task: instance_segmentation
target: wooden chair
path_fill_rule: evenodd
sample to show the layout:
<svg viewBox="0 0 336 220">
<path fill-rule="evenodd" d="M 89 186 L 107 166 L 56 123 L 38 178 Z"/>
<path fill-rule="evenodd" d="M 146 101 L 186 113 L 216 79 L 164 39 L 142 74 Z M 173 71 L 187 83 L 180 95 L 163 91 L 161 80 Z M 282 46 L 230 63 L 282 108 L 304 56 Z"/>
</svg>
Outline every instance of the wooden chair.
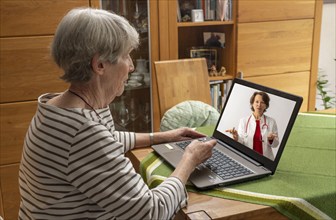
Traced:
<svg viewBox="0 0 336 220">
<path fill-rule="evenodd" d="M 208 70 L 205 58 L 194 58 L 190 59 L 185 59 L 162 61 L 158 61 L 154 62 L 155 69 L 156 73 L 156 79 L 158 91 L 159 102 L 160 120 L 166 111 L 177 104 L 184 101 L 188 100 L 192 100 L 201 101 L 210 105 L 211 105 L 211 99 L 209 81 Z"/>
</svg>

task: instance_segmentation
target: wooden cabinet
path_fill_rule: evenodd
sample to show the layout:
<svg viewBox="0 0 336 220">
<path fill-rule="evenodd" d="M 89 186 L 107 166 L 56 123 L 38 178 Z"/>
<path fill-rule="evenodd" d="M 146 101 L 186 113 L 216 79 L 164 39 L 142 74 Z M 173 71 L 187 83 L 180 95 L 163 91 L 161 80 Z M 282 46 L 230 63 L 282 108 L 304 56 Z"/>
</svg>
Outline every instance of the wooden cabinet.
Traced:
<svg viewBox="0 0 336 220">
<path fill-rule="evenodd" d="M 131 56 L 135 67 L 135 71 L 129 74 L 127 83 L 123 94 L 115 99 L 110 105 L 111 111 L 115 119 L 115 124 L 118 129 L 139 132 L 152 132 L 152 115 L 151 92 L 151 83 L 150 78 L 151 67 L 150 65 L 155 57 L 151 55 L 151 51 L 159 49 L 151 47 L 151 42 L 153 42 L 153 33 L 157 32 L 156 26 L 151 26 L 149 18 L 157 11 L 155 1 L 139 0 L 135 1 L 127 0 L 93 0 L 92 3 L 93 7 L 100 8 L 110 11 L 125 17 L 137 31 L 139 35 L 140 46 L 136 50 L 132 51 Z M 140 78 L 145 77 L 145 81 Z"/>
<path fill-rule="evenodd" d="M 24 140 L 25 135 L 28 127 L 36 111 L 37 105 L 37 101 L 32 101 L 30 102 L 21 102 L 1 104 L 0 106 L 1 128 L 0 138 L 1 142 L 1 146 L 0 165 L 9 165 L 19 163 L 21 158 L 22 148 Z"/>
<path fill-rule="evenodd" d="M 0 135 L 0 215 L 7 220 L 11 220 L 18 219 L 19 199 L 18 172 L 24 138 L 26 132 L 30 122 L 36 110 L 37 104 L 36 100 L 39 95 L 48 92 L 62 92 L 68 86 L 58 78 L 62 73 L 53 62 L 50 56 L 49 48 L 57 25 L 66 12 L 72 8 L 85 6 L 89 6 L 89 0 L 65 0 L 61 1 L 53 0 L 0 0 L 0 7 L 1 22 L 0 35 L 0 61 L 1 65 L 0 96 L 0 115 L 1 119 L 0 126 L 1 130 Z"/>
<path fill-rule="evenodd" d="M 89 0 L 66 0 L 62 1 L 52 0 L 1 0 L 0 6 L 1 22 L 1 26 L 0 33 L 1 37 L 28 36 L 49 35 L 53 35 L 56 28 L 61 19 L 69 9 L 77 7 L 85 6 L 89 6 Z"/>
<path fill-rule="evenodd" d="M 226 68 L 226 72 L 225 76 L 208 77 L 210 81 L 222 81 L 233 78 L 236 73 L 236 27 L 235 23 L 236 17 L 236 1 L 232 1 L 232 20 L 220 21 L 216 20 L 200 22 L 177 22 L 177 15 L 178 1 L 170 1 L 166 0 L 158 2 L 159 26 L 159 47 L 160 49 L 159 60 L 181 59 L 190 57 L 190 49 L 193 47 L 203 47 L 204 45 L 203 32 L 219 32 L 225 34 L 225 48 L 216 48 L 218 57 L 217 70 L 219 71 L 222 66 Z M 156 88 L 156 82 L 155 70 L 152 73 L 153 88 L 152 90 L 154 130 L 158 131 L 160 124 L 160 114 L 158 108 L 158 94 Z M 220 89 L 224 90 L 223 83 Z"/>
<path fill-rule="evenodd" d="M 272 1 L 259 0 L 257 1 L 238 1 L 237 22 L 237 71 L 242 72 L 245 79 L 302 96 L 304 100 L 300 110 L 303 111 L 314 110 L 315 107 L 317 68 L 319 44 L 320 24 L 322 9 L 322 1 L 283 0 L 279 1 Z"/>
<path fill-rule="evenodd" d="M 62 91 L 66 88 L 66 84 L 61 80 L 59 78 L 61 72 L 53 62 L 50 56 L 49 47 L 52 40 L 52 35 L 48 36 L 44 36 L 10 37 L 0 38 L 1 48 L 1 94 L 0 92 L 1 103 L 5 103 L 21 101 L 34 100 L 43 93 L 50 92 L 57 92 Z"/>
<path fill-rule="evenodd" d="M 310 18 L 314 18 L 315 8 L 315 0 L 249 0 L 251 1 L 238 0 L 237 22 L 240 23 L 255 22 L 268 21 L 291 20 L 303 19 Z"/>
<path fill-rule="evenodd" d="M 238 53 L 237 64 L 237 70 L 243 72 L 245 78 L 256 76 L 260 76 L 301 71 L 306 71 L 310 69 L 311 57 L 311 51 L 313 28 L 313 22 L 310 18 L 309 20 L 295 20 L 247 23 L 238 23 L 238 34 L 237 49 Z"/>
<path fill-rule="evenodd" d="M 177 1 L 159 1 L 159 12 L 160 36 L 159 41 L 160 55 L 159 60 L 165 60 L 183 58 L 188 57 L 188 49 L 193 46 L 199 46 L 203 44 L 203 38 L 202 34 L 204 31 L 225 32 L 225 48 L 223 52 L 224 56 L 220 60 L 227 70 L 227 76 L 236 77 L 238 72 L 242 72 L 245 79 L 302 96 L 304 100 L 300 111 L 315 110 L 315 99 L 319 42 L 320 26 L 323 2 L 318 0 L 252 0 L 248 1 L 238 0 L 232 2 L 232 21 L 177 22 Z M 154 130 L 158 130 L 160 119 L 155 110 L 157 93 L 154 86 L 153 91 L 154 115 Z M 152 77 L 155 79 L 155 72 Z"/>
<path fill-rule="evenodd" d="M 18 187 L 18 182 L 19 164 L 11 164 L 13 165 L 1 166 L 0 169 L 0 178 L 1 190 L 2 192 L 0 193 L 2 202 L 2 211 L 1 216 L 6 220 L 14 220 L 18 219 L 18 213 L 20 200 L 20 196 Z"/>
</svg>

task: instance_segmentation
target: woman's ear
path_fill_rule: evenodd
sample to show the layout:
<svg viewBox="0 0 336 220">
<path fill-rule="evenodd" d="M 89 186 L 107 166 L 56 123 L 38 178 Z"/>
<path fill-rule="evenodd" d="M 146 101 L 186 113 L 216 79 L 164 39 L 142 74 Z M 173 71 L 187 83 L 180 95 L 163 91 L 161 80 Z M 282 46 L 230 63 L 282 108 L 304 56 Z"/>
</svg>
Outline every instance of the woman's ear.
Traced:
<svg viewBox="0 0 336 220">
<path fill-rule="evenodd" d="M 94 56 L 91 61 L 91 67 L 94 73 L 98 74 L 99 75 L 103 75 L 104 73 L 105 67 L 104 63 L 99 60 L 99 55 L 97 54 L 95 55 Z"/>
</svg>

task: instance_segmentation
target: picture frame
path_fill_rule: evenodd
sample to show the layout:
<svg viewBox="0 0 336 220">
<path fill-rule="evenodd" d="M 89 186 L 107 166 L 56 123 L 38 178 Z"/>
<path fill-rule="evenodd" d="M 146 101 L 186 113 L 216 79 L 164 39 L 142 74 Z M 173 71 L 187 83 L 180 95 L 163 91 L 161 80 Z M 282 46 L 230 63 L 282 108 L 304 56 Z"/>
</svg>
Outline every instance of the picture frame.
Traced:
<svg viewBox="0 0 336 220">
<path fill-rule="evenodd" d="M 193 22 L 202 22 L 204 21 L 203 10 L 201 9 L 193 9 L 191 13 L 192 21 Z"/>
<path fill-rule="evenodd" d="M 203 36 L 204 46 L 207 47 L 214 47 L 225 48 L 225 33 L 223 32 L 203 32 Z"/>
<path fill-rule="evenodd" d="M 195 0 L 176 0 L 179 2 L 177 2 L 180 13 L 178 13 L 178 15 L 180 14 L 181 16 L 180 21 L 183 22 L 191 22 L 192 18 L 192 10 L 195 9 Z"/>
<path fill-rule="evenodd" d="M 200 58 L 202 57 L 206 59 L 208 69 L 210 70 L 212 66 L 218 67 L 217 66 L 217 50 L 214 48 L 191 48 L 190 51 L 190 57 L 193 58 Z"/>
</svg>

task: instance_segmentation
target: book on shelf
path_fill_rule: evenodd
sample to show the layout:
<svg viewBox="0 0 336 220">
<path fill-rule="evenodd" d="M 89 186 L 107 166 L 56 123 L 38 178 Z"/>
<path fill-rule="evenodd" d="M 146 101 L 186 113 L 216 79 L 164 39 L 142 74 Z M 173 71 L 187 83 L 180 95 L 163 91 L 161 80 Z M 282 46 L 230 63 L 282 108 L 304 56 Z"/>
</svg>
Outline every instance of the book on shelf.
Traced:
<svg viewBox="0 0 336 220">
<path fill-rule="evenodd" d="M 219 91 L 219 85 L 217 84 L 215 85 L 213 85 L 214 91 L 213 103 L 213 107 L 217 109 L 218 111 L 218 105 Z"/>
<path fill-rule="evenodd" d="M 222 92 L 220 86 L 221 88 L 221 83 L 223 83 L 223 81 L 212 81 L 214 82 L 210 83 L 210 87 L 211 101 L 212 106 L 219 112 L 221 111 L 222 107 Z"/>
<path fill-rule="evenodd" d="M 177 22 L 181 22 L 182 20 L 181 16 L 181 12 L 180 7 L 179 0 L 177 0 Z"/>
<path fill-rule="evenodd" d="M 205 21 L 217 20 L 224 21 L 232 20 L 232 0 L 177 0 L 177 21 L 180 22 L 191 21 L 191 11 L 194 9 L 202 9 L 204 14 L 204 17 L 203 15 Z"/>
<path fill-rule="evenodd" d="M 226 81 L 220 80 L 216 80 L 214 81 L 210 81 L 210 87 L 211 101 L 211 105 L 220 113 L 224 105 L 229 92 L 230 88 L 232 84 L 232 80 L 224 80 Z M 223 90 L 221 88 L 222 86 Z"/>
<path fill-rule="evenodd" d="M 232 0 L 218 0 L 218 4 L 216 8 L 217 8 L 217 20 L 224 21 L 232 20 Z"/>
</svg>

